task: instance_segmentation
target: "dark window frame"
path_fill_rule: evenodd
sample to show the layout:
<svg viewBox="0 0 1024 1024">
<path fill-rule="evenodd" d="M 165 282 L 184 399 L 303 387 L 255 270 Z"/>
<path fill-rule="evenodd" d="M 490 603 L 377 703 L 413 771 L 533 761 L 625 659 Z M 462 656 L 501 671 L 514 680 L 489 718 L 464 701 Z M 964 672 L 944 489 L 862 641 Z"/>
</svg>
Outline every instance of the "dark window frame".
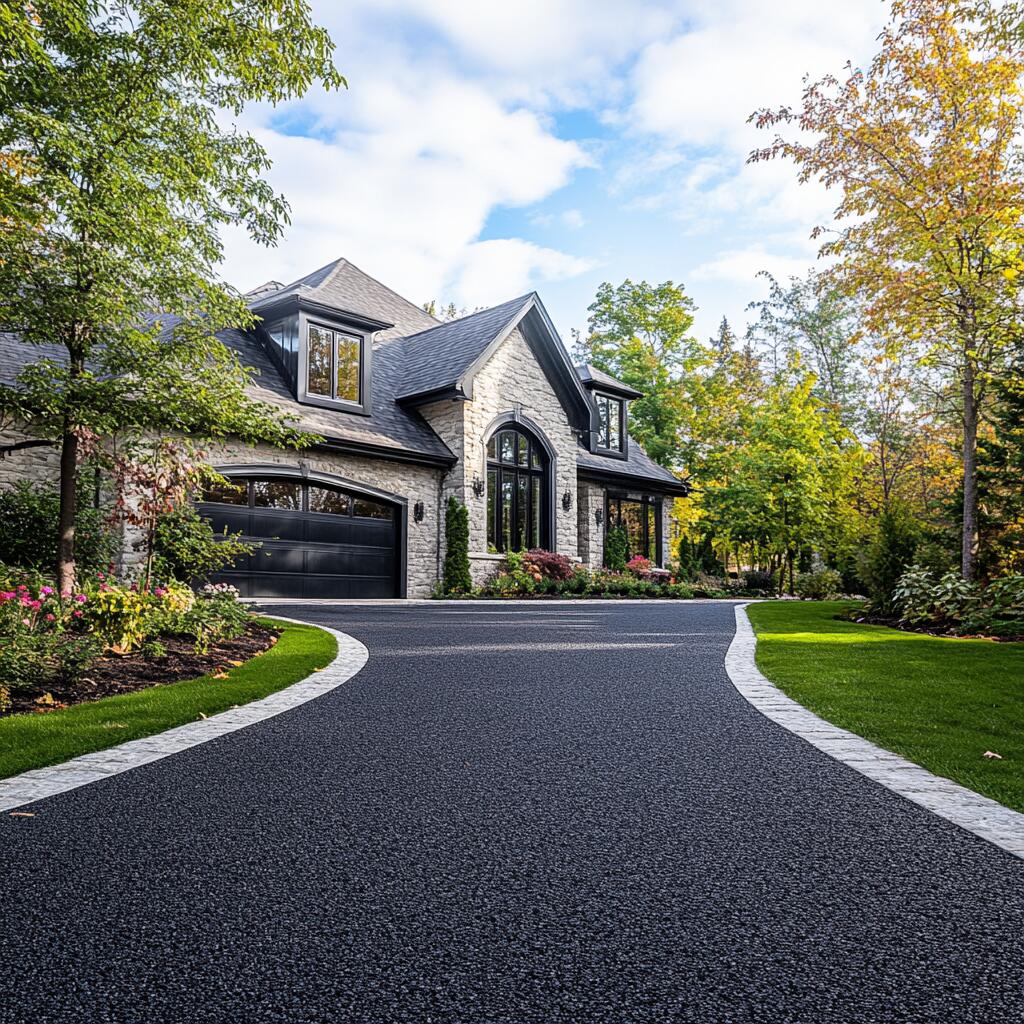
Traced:
<svg viewBox="0 0 1024 1024">
<path fill-rule="evenodd" d="M 622 492 L 607 491 L 605 495 L 604 512 L 606 530 L 623 525 L 622 504 L 639 505 L 643 511 L 641 519 L 642 525 L 644 552 L 632 551 L 632 539 L 628 535 L 627 528 L 628 558 L 640 554 L 650 559 L 658 566 L 663 565 L 663 547 L 664 539 L 662 535 L 663 500 L 660 496 L 646 494 L 637 496 Z M 650 536 L 651 517 L 648 511 L 653 512 L 654 536 Z"/>
<path fill-rule="evenodd" d="M 603 392 L 594 392 L 594 400 L 598 416 L 598 427 L 594 434 L 594 447 L 597 452 L 617 457 L 626 458 L 628 441 L 627 434 L 628 413 L 626 399 Z M 613 445 L 611 441 L 611 430 L 603 431 L 602 424 L 611 424 L 613 407 L 617 412 L 618 443 Z M 602 417 L 602 405 L 607 410 Z"/>
<path fill-rule="evenodd" d="M 366 405 L 366 389 L 368 384 L 364 371 L 367 349 L 367 337 L 364 333 L 323 319 L 305 316 L 300 318 L 300 375 L 301 391 L 306 401 L 315 404 L 325 404 L 331 407 L 357 409 L 364 409 Z M 309 379 L 311 334 L 314 330 L 328 332 L 330 336 L 330 364 L 328 375 L 330 395 L 311 391 Z M 358 344 L 357 398 L 338 397 L 339 339 L 354 341 Z"/>
<path fill-rule="evenodd" d="M 486 523 L 488 547 L 503 554 L 506 550 L 521 551 L 537 548 L 551 549 L 551 461 L 545 447 L 533 433 L 518 423 L 505 423 L 492 432 L 486 444 Z M 511 489 L 508 511 L 510 522 L 508 548 L 505 543 L 505 502 L 501 499 L 506 483 Z M 511 459 L 501 458 L 501 447 L 505 434 L 513 437 Z M 524 458 L 520 458 L 524 439 L 526 443 Z"/>
<path fill-rule="evenodd" d="M 375 519 L 382 521 L 395 521 L 398 513 L 395 506 L 378 498 L 341 487 L 314 480 L 297 479 L 292 477 L 276 477 L 264 475 L 255 475 L 251 477 L 228 477 L 229 484 L 243 484 L 246 488 L 246 503 L 220 502 L 210 499 L 206 490 L 199 498 L 199 504 L 222 504 L 231 507 L 259 508 L 267 511 L 294 512 L 305 514 L 328 516 L 336 518 Z M 297 509 L 276 509 L 272 506 L 256 506 L 255 501 L 255 484 L 262 482 L 282 483 L 300 487 L 299 505 Z M 313 510 L 309 506 L 309 491 L 311 487 L 319 488 L 347 496 L 349 512 L 345 513 Z M 389 516 L 359 516 L 355 511 L 358 502 L 371 504 L 389 512 Z"/>
</svg>

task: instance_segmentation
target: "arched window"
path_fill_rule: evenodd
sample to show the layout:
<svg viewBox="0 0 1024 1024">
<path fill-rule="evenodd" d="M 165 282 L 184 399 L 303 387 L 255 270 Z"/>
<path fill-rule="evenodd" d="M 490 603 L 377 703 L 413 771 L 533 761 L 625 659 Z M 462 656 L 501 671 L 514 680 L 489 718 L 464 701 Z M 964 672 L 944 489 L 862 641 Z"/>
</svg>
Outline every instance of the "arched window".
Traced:
<svg viewBox="0 0 1024 1024">
<path fill-rule="evenodd" d="M 548 459 L 543 447 L 529 434 L 518 426 L 508 425 L 497 431 L 487 444 L 487 503 L 488 545 L 499 552 L 549 547 L 548 524 L 550 502 Z"/>
</svg>

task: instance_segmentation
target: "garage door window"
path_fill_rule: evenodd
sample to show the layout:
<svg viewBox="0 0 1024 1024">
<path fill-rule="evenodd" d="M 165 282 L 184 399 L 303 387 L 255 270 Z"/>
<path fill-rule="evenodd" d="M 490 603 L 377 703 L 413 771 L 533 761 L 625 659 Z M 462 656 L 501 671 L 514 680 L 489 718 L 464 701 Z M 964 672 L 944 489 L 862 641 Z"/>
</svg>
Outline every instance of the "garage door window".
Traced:
<svg viewBox="0 0 1024 1024">
<path fill-rule="evenodd" d="M 339 489 L 287 480 L 235 480 L 225 484 L 209 484 L 201 500 L 206 503 L 249 506 L 249 507 L 309 512 L 330 515 L 391 521 L 395 515 L 392 506 L 366 497 L 347 493 Z"/>
</svg>

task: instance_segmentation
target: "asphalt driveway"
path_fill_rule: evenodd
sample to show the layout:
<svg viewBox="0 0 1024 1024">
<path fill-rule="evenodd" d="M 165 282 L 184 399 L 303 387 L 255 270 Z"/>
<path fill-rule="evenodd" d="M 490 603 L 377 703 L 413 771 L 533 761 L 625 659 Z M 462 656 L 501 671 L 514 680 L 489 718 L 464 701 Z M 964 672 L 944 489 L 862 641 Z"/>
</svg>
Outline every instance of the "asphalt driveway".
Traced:
<svg viewBox="0 0 1024 1024">
<path fill-rule="evenodd" d="M 808 1022 L 1004 1022 L 1024 1019 L 1024 863 L 869 782 L 758 715 L 732 688 L 721 664 L 734 629 L 731 605 L 677 604 L 281 608 L 281 612 L 332 625 L 359 638 L 371 650 L 368 666 L 345 686 L 289 713 L 161 761 L 33 805 L 34 818 L 0 817 L 0 1021 L 147 1024 L 207 1022 L 462 1022 Z"/>
</svg>

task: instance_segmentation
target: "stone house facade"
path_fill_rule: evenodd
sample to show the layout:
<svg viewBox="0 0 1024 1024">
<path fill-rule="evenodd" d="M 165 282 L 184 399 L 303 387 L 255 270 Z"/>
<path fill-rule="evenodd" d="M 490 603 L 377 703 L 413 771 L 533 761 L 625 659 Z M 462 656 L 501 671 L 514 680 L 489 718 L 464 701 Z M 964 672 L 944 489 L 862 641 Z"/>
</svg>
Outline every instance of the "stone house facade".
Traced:
<svg viewBox="0 0 1024 1024">
<path fill-rule="evenodd" d="M 537 547 L 560 552 L 591 568 L 602 565 L 606 530 L 615 523 L 626 527 L 631 551 L 663 564 L 668 558 L 668 516 L 671 499 L 687 489 L 673 474 L 652 462 L 628 433 L 628 402 L 639 393 L 592 367 L 573 367 L 538 296 L 534 293 L 454 321 L 440 322 L 343 259 L 285 286 L 272 281 L 246 296 L 261 325 L 251 333 L 224 332 L 221 336 L 255 372 L 253 396 L 283 409 L 292 421 L 322 440 L 301 454 L 262 446 L 225 444 L 210 452 L 211 463 L 231 482 L 204 493 L 198 507 L 217 526 L 261 540 L 259 552 L 224 576 L 249 597 L 429 597 L 440 576 L 444 553 L 444 508 L 452 495 L 469 509 L 471 567 L 477 583 L 493 572 L 505 551 Z M 24 478 L 45 479 L 56 475 L 53 449 L 29 449 L 0 460 L 0 486 Z M 12 378 L 25 346 L 6 345 L 0 376 Z"/>
</svg>

